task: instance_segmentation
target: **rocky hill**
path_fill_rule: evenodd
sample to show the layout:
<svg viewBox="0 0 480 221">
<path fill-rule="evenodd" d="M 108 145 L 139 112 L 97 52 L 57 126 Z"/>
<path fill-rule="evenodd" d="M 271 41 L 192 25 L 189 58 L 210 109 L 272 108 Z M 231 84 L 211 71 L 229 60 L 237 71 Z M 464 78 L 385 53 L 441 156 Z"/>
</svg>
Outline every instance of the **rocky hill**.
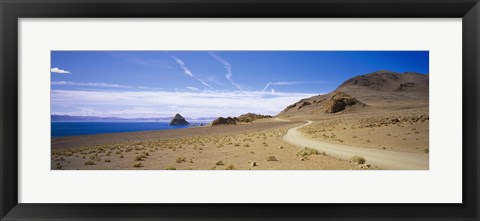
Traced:
<svg viewBox="0 0 480 221">
<path fill-rule="evenodd" d="M 178 113 L 172 118 L 172 119 L 169 124 L 170 125 L 176 126 L 180 126 L 189 125 L 189 122 L 183 117 Z"/>
<path fill-rule="evenodd" d="M 281 117 L 286 117 L 315 114 L 329 114 L 341 112 L 348 112 L 364 110 L 371 106 L 378 108 L 384 107 L 411 101 L 424 101 L 428 106 L 429 88 L 429 76 L 413 72 L 399 73 L 388 71 L 379 71 L 368 74 L 356 76 L 347 80 L 331 93 L 311 97 L 303 99 L 287 107 L 276 116 Z"/>
<path fill-rule="evenodd" d="M 259 119 L 267 118 L 271 118 L 273 116 L 268 115 L 264 115 L 251 113 L 246 113 L 248 114 L 244 114 L 237 117 L 229 117 L 223 118 L 225 117 L 220 117 L 214 120 L 211 124 L 212 126 L 227 125 L 231 125 L 239 123 L 249 123 Z"/>
<path fill-rule="evenodd" d="M 361 94 L 374 91 L 383 92 L 413 92 L 420 96 L 428 96 L 429 82 L 429 75 L 426 75 L 413 72 L 399 73 L 387 71 L 379 71 L 369 74 L 357 76 L 347 80 L 338 87 L 335 91 L 339 91 L 355 95 L 363 95 Z"/>
</svg>

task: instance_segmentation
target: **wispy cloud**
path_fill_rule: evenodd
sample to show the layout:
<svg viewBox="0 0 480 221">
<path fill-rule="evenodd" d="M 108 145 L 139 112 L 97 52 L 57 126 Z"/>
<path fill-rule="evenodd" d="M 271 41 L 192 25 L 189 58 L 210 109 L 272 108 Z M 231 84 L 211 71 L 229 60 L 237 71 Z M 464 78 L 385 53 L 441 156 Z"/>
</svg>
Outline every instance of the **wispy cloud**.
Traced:
<svg viewBox="0 0 480 221">
<path fill-rule="evenodd" d="M 120 88 L 133 88 L 130 86 L 116 84 L 112 84 L 100 82 L 90 82 L 84 83 L 80 82 L 62 81 L 52 81 L 51 84 L 54 85 L 62 85 L 81 86 L 97 87 L 101 87 Z"/>
<path fill-rule="evenodd" d="M 115 88 L 134 89 L 140 89 L 151 90 L 156 89 L 160 89 L 162 88 L 142 87 L 138 87 L 126 85 L 115 84 L 99 82 L 82 82 L 62 81 L 52 81 L 51 83 L 52 85 L 69 86 L 77 86 L 96 87 Z"/>
<path fill-rule="evenodd" d="M 190 86 L 186 87 L 188 90 L 194 91 L 198 91 L 199 89 L 195 87 L 188 87 Z"/>
<path fill-rule="evenodd" d="M 320 84 L 329 83 L 331 82 L 321 81 L 281 81 L 279 82 L 269 82 L 262 90 L 262 91 L 266 91 L 270 86 L 275 85 L 292 85 L 309 84 Z"/>
<path fill-rule="evenodd" d="M 83 111 L 87 115 L 121 117 L 159 117 L 172 116 L 178 112 L 187 117 L 203 117 L 236 116 L 249 112 L 253 112 L 261 114 L 276 114 L 282 110 L 287 106 L 303 98 L 312 96 L 315 94 L 298 93 L 247 91 L 238 91 L 234 92 L 220 91 L 125 91 L 113 90 L 99 91 L 77 90 L 52 90 L 51 95 L 52 113 L 72 115 L 79 114 Z M 70 109 L 65 109 L 61 105 L 67 106 Z M 260 102 L 257 98 L 264 97 Z M 142 107 L 142 109 L 134 109 L 137 107 Z"/>
<path fill-rule="evenodd" d="M 209 84 L 198 78 L 194 76 L 194 75 L 191 71 L 185 64 L 185 62 L 178 58 L 174 56 L 170 55 L 183 70 L 185 74 L 195 79 L 205 86 L 209 88 L 209 89 L 213 89 L 213 87 L 209 85 Z"/>
<path fill-rule="evenodd" d="M 234 86 L 238 89 L 242 91 L 242 87 L 233 80 L 232 68 L 231 64 L 219 56 L 212 52 L 209 52 L 209 53 L 212 57 L 223 65 L 227 72 L 225 76 L 227 80 L 229 80 L 233 86 Z"/>
<path fill-rule="evenodd" d="M 64 74 L 71 74 L 71 72 L 66 70 L 60 69 L 57 67 L 53 67 L 55 68 L 51 68 L 51 72 L 53 73 Z"/>
</svg>

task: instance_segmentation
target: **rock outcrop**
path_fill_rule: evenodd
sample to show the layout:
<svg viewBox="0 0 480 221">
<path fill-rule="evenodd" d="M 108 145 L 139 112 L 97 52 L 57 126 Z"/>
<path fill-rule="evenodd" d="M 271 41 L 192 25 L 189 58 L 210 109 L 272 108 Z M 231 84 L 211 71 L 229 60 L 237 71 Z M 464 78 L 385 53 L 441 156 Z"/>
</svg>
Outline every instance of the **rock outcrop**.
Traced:
<svg viewBox="0 0 480 221">
<path fill-rule="evenodd" d="M 250 113 L 246 113 L 248 114 L 244 114 L 237 117 L 229 117 L 223 118 L 225 117 L 220 117 L 214 120 L 211 124 L 212 126 L 227 125 L 233 125 L 239 123 L 250 123 L 256 120 L 266 118 L 271 118 L 273 117 L 269 115 L 265 115 Z"/>
<path fill-rule="evenodd" d="M 232 125 L 237 124 L 238 119 L 236 118 L 226 117 L 228 118 L 220 117 L 216 119 L 212 122 L 212 126 L 227 125 Z"/>
<path fill-rule="evenodd" d="M 325 104 L 325 113 L 336 113 L 344 110 L 348 107 L 356 105 L 366 106 L 363 103 L 345 93 L 341 92 L 335 92 L 331 97 Z"/>
<path fill-rule="evenodd" d="M 169 125 L 178 126 L 182 126 L 189 125 L 189 122 L 183 117 L 178 113 L 172 118 L 172 119 L 169 124 Z"/>
<path fill-rule="evenodd" d="M 237 117 L 238 121 L 241 122 L 247 123 L 252 122 L 259 119 L 268 118 L 272 118 L 272 116 L 268 115 L 264 115 L 252 113 L 246 113 L 248 114 L 244 114 Z"/>
</svg>

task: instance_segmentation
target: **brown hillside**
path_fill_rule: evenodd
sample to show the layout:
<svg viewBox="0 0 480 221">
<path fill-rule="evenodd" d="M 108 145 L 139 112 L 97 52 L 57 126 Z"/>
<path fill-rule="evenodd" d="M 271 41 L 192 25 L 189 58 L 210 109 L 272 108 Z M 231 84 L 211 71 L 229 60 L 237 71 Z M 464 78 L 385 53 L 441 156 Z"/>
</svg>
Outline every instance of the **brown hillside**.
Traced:
<svg viewBox="0 0 480 221">
<path fill-rule="evenodd" d="M 388 71 L 378 71 L 369 74 L 357 76 L 347 80 L 331 93 L 305 98 L 287 107 L 276 116 L 281 117 L 286 117 L 303 116 L 315 114 L 328 114 L 342 112 L 353 112 L 367 110 L 371 107 L 376 108 L 407 108 L 410 106 L 428 106 L 429 88 L 429 76 L 413 72 L 399 73 Z"/>
</svg>

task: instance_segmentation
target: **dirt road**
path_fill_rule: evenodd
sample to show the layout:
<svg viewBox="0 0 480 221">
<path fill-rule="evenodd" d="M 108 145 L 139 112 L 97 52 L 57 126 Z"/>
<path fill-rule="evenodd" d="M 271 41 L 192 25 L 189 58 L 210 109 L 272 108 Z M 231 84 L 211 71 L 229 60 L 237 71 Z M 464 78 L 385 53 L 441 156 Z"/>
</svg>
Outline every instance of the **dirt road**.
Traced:
<svg viewBox="0 0 480 221">
<path fill-rule="evenodd" d="M 349 160 L 355 155 L 360 156 L 366 159 L 366 164 L 376 165 L 382 169 L 393 170 L 429 170 L 429 154 L 424 154 L 412 153 L 373 149 L 357 147 L 323 142 L 311 139 L 303 136 L 299 129 L 314 122 L 308 121 L 306 124 L 289 129 L 287 133 L 281 138 L 287 143 L 301 147 L 307 147 L 316 149 L 320 151 L 324 151 L 326 154 L 340 159 Z"/>
</svg>

